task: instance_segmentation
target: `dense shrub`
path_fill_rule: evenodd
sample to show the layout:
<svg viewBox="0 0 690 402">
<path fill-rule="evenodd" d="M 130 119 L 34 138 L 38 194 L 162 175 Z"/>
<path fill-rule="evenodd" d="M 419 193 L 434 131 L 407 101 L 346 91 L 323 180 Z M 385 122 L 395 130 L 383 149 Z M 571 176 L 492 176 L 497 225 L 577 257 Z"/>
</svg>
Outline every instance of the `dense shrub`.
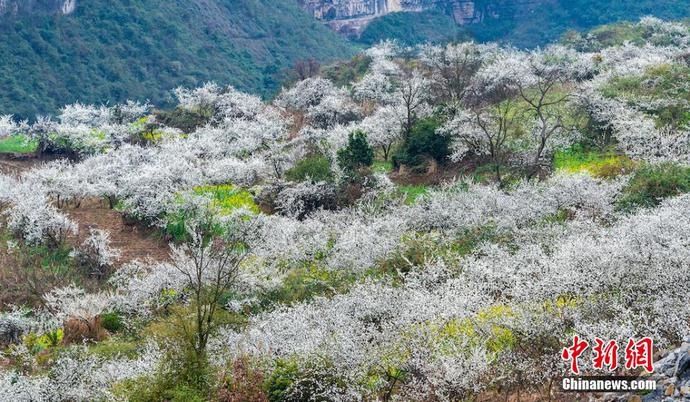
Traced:
<svg viewBox="0 0 690 402">
<path fill-rule="evenodd" d="M 329 159 L 322 155 L 315 154 L 308 156 L 295 164 L 295 166 L 288 170 L 285 174 L 287 179 L 291 181 L 298 182 L 310 181 L 315 182 L 333 182 L 333 173 L 331 169 L 331 163 Z"/>
<path fill-rule="evenodd" d="M 212 115 L 202 110 L 191 110 L 179 107 L 169 111 L 164 111 L 157 114 L 157 120 L 164 125 L 179 129 L 186 133 L 191 133 L 196 129 L 205 125 L 210 122 Z"/>
<path fill-rule="evenodd" d="M 363 168 L 367 168 L 371 166 L 373 162 L 374 154 L 373 148 L 368 144 L 366 133 L 358 130 L 349 135 L 347 147 L 344 148 L 338 151 L 337 160 L 339 165 L 348 176 L 356 175 L 359 170 Z"/>
<path fill-rule="evenodd" d="M 274 370 L 266 380 L 264 386 L 271 402 L 287 401 L 287 397 L 290 388 L 297 378 L 299 371 L 298 364 L 294 361 L 281 359 L 276 362 L 276 366 Z"/>
<path fill-rule="evenodd" d="M 648 165 L 639 169 L 622 192 L 623 195 L 618 202 L 619 209 L 624 210 L 630 210 L 636 207 L 653 207 L 659 205 L 661 200 L 684 193 L 690 192 L 690 167 L 686 167 L 671 163 L 665 163 L 658 165 Z"/>
<path fill-rule="evenodd" d="M 338 87 L 348 86 L 365 75 L 371 63 L 371 59 L 362 54 L 354 56 L 350 61 L 336 63 L 323 69 L 322 74 L 324 77 L 330 80 Z"/>
<path fill-rule="evenodd" d="M 123 329 L 124 325 L 122 318 L 119 314 L 114 312 L 109 312 L 111 313 L 106 313 L 101 315 L 101 324 L 103 328 L 112 333 L 117 332 Z"/>
<path fill-rule="evenodd" d="M 444 162 L 450 154 L 450 137 L 440 135 L 436 132 L 440 125 L 439 121 L 433 117 L 425 119 L 421 120 L 414 125 L 409 135 L 393 158 L 393 162 L 395 166 L 405 165 L 410 166 L 418 166 L 423 165 L 428 158 L 432 158 L 440 163 Z"/>
<path fill-rule="evenodd" d="M 274 402 L 328 401 L 342 399 L 338 393 L 342 385 L 341 381 L 330 373 L 328 367 L 323 367 L 311 362 L 308 367 L 301 367 L 296 360 L 278 359 L 274 370 L 264 383 L 264 387 L 268 395 L 269 401 Z"/>
<path fill-rule="evenodd" d="M 291 268 L 285 278 L 281 286 L 277 287 L 266 292 L 261 296 L 261 303 L 263 308 L 268 308 L 273 305 L 283 304 L 286 305 L 291 305 L 295 303 L 313 300 L 315 297 L 326 296 L 331 296 L 337 293 L 345 292 L 355 281 L 355 275 L 341 270 L 330 270 L 322 268 L 318 264 L 311 262 L 306 262 L 303 267 Z"/>
<path fill-rule="evenodd" d="M 338 208 L 338 201 L 335 186 L 325 183 L 309 184 L 311 183 L 301 183 L 296 185 L 285 188 L 279 193 L 276 199 L 276 210 L 284 215 L 302 219 L 311 213 L 321 209 L 330 210 L 334 210 Z"/>
</svg>

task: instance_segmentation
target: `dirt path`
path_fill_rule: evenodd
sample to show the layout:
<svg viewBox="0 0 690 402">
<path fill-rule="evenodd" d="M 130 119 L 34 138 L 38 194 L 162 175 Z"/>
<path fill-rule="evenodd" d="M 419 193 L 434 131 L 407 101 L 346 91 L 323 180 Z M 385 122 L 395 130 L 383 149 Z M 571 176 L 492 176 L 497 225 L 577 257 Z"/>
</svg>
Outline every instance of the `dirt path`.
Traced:
<svg viewBox="0 0 690 402">
<path fill-rule="evenodd" d="M 81 203 L 80 208 L 69 208 L 63 210 L 79 227 L 78 235 L 69 239 L 70 244 L 75 247 L 79 246 L 87 237 L 91 228 L 104 230 L 110 232 L 111 246 L 120 250 L 121 256 L 117 265 L 122 265 L 135 260 L 145 261 L 149 260 L 160 262 L 168 260 L 169 249 L 167 244 L 154 229 L 144 227 L 126 222 L 121 213 L 110 209 L 100 200 L 88 200 Z M 49 159 L 39 158 L 28 156 L 0 155 L 0 173 L 14 176 L 18 176 L 25 172 L 38 166 Z"/>
<path fill-rule="evenodd" d="M 9 175 L 16 176 L 40 164 L 40 163 L 44 161 L 36 158 L 32 158 L 26 157 L 18 158 L 12 157 L 8 155 L 0 155 L 0 174 L 4 174 Z"/>
<path fill-rule="evenodd" d="M 85 240 L 91 228 L 104 230 L 110 233 L 112 247 L 120 250 L 121 255 L 117 265 L 121 265 L 135 260 L 163 262 L 169 260 L 169 250 L 168 245 L 161 237 L 160 233 L 153 229 L 126 222 L 121 213 L 110 209 L 99 200 L 92 200 L 81 204 L 80 208 L 66 209 L 67 215 L 79 225 L 79 235 L 69 241 L 76 247 Z"/>
</svg>

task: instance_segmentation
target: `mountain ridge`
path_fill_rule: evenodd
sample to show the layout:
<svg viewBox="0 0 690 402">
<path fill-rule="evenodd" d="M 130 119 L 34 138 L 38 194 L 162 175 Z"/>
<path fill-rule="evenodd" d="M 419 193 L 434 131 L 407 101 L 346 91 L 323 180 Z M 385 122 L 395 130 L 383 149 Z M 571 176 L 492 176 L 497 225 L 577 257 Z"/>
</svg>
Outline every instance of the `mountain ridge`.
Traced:
<svg viewBox="0 0 690 402">
<path fill-rule="evenodd" d="M 78 101 L 93 103 L 115 103 L 130 98 L 165 106 L 172 100 L 171 90 L 179 86 L 198 86 L 208 80 L 235 86 L 242 90 L 268 95 L 280 88 L 284 72 L 298 60 L 312 58 L 325 61 L 351 56 L 356 51 L 352 45 L 303 12 L 295 2 L 273 2 L 269 0 L 94 0 L 76 3 L 72 0 L 32 0 L 26 3 L 15 0 L 2 0 L 4 13 L 0 18 L 0 33 L 5 39 L 0 45 L 0 93 L 0 114 L 13 114 L 23 118 L 31 118 L 38 114 L 55 113 L 62 105 Z M 66 3 L 75 7 L 66 14 L 62 12 Z"/>
</svg>

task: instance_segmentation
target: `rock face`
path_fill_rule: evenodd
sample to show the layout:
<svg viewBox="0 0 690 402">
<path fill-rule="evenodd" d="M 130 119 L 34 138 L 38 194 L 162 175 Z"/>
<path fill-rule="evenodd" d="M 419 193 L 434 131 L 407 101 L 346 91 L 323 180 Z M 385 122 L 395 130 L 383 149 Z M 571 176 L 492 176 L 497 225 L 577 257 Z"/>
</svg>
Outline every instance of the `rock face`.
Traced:
<svg viewBox="0 0 690 402">
<path fill-rule="evenodd" d="M 605 401 L 626 402 L 634 400 L 645 402 L 651 402 L 662 401 L 666 402 L 679 401 L 690 401 L 690 336 L 688 336 L 678 348 L 666 352 L 661 359 L 655 362 L 654 367 L 654 373 L 645 379 L 653 380 L 657 382 L 657 389 L 647 394 L 640 397 L 632 393 L 605 394 L 596 400 Z"/>
<path fill-rule="evenodd" d="M 61 14 L 65 15 L 73 13 L 76 9 L 77 4 L 77 0 L 0 0 L 0 16 L 4 16 L 6 15 L 13 16 L 31 14 Z"/>
<path fill-rule="evenodd" d="M 298 0 L 301 6 L 314 17 L 325 22 L 335 30 L 349 36 L 357 36 L 368 23 L 375 18 L 393 12 L 418 12 L 433 8 L 441 9 L 453 16 L 456 22 L 461 25 L 479 22 L 488 14 L 492 15 L 496 13 L 489 8 L 478 7 L 474 0 Z"/>
</svg>

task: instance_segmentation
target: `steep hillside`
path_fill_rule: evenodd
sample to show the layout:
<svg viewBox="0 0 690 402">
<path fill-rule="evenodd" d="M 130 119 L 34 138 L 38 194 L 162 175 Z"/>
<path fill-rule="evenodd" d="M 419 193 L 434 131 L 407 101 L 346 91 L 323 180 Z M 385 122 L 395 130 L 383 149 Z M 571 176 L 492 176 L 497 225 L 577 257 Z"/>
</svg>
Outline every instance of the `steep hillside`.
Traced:
<svg viewBox="0 0 690 402">
<path fill-rule="evenodd" d="M 595 26 L 625 20 L 635 21 L 646 14 L 668 19 L 678 19 L 690 16 L 690 5 L 684 0 L 475 0 L 298 0 L 305 10 L 324 22 L 334 30 L 366 44 L 374 43 L 382 39 L 393 38 L 409 43 L 450 40 L 457 38 L 463 32 L 469 32 L 479 41 L 502 41 L 521 47 L 536 47 L 557 39 L 568 29 L 585 30 Z"/>
<path fill-rule="evenodd" d="M 1 0 L 0 5 L 0 101 L 0 114 L 13 113 L 24 117 L 53 112 L 62 105 L 78 100 L 82 102 L 116 102 L 128 98 L 147 100 L 164 105 L 170 100 L 170 89 L 181 85 L 194 86 L 209 80 L 235 85 L 243 90 L 268 94 L 280 86 L 281 70 L 292 65 L 295 60 L 313 57 L 324 61 L 350 56 L 353 50 L 351 45 L 305 13 L 293 1 L 249 0 L 90 0 L 76 3 L 72 0 Z"/>
<path fill-rule="evenodd" d="M 500 12 L 496 18 L 485 19 L 480 23 L 469 27 L 475 38 L 484 41 L 500 40 L 521 47 L 536 47 L 558 39 L 566 30 L 587 30 L 600 25 L 623 21 L 636 21 L 641 17 L 648 15 L 666 19 L 682 19 L 690 16 L 690 4 L 685 0 L 618 0 L 614 1 L 604 0 L 516 0 L 512 1 L 504 1 L 505 5 L 498 9 Z"/>
</svg>

